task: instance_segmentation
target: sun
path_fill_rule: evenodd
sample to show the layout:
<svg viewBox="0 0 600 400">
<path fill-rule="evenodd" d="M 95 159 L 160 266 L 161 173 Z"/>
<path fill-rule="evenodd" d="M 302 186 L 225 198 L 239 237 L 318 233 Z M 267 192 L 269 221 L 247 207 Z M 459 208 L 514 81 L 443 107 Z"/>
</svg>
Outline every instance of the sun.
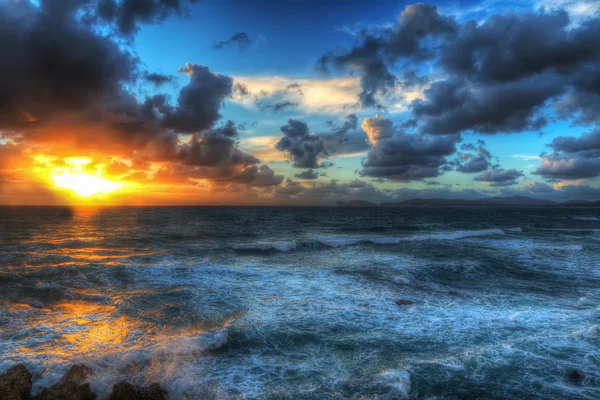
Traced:
<svg viewBox="0 0 600 400">
<path fill-rule="evenodd" d="M 70 190 L 83 197 L 87 197 L 99 194 L 103 194 L 113 192 L 119 187 L 119 183 L 113 182 L 96 175 L 83 172 L 64 172 L 60 175 L 53 175 L 52 178 L 56 187 Z"/>
</svg>

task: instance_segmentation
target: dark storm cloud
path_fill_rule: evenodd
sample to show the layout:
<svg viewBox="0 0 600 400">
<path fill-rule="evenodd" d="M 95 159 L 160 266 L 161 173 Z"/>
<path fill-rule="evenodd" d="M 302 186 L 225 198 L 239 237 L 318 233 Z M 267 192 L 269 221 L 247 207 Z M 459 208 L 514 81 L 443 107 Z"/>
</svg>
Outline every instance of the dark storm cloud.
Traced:
<svg viewBox="0 0 600 400">
<path fill-rule="evenodd" d="M 562 154 L 552 153 L 542 157 L 542 165 L 536 169 L 535 174 L 541 175 L 546 178 L 575 179 L 597 177 L 600 173 L 600 158 L 591 158 L 580 156 L 576 154 Z"/>
<path fill-rule="evenodd" d="M 166 83 L 173 82 L 175 78 L 173 75 L 167 75 L 156 73 L 148 73 L 144 74 L 144 79 L 149 82 L 156 86 L 160 86 Z"/>
<path fill-rule="evenodd" d="M 82 113 L 109 104 L 118 110 L 121 105 L 117 99 L 124 94 L 120 84 L 133 81 L 136 61 L 130 54 L 121 50 L 117 44 L 109 39 L 98 35 L 80 26 L 70 14 L 65 15 L 61 2 L 43 1 L 39 10 L 27 1 L 14 2 L 0 2 L 0 50 L 4 55 L 0 60 L 0 129 L 30 129 L 70 114 Z"/>
<path fill-rule="evenodd" d="M 382 108 L 377 99 L 377 95 L 387 94 L 397 83 L 396 77 L 389 71 L 389 66 L 401 57 L 416 60 L 422 60 L 432 56 L 432 49 L 424 45 L 425 39 L 435 39 L 454 33 L 457 25 L 453 19 L 439 14 L 436 7 L 421 3 L 406 6 L 399 18 L 397 24 L 380 35 L 374 35 L 365 31 L 361 32 L 359 41 L 353 48 L 340 54 L 327 53 L 318 59 L 317 69 L 326 72 L 331 64 L 336 68 L 349 68 L 358 69 L 361 74 L 361 86 L 362 90 L 359 96 L 359 102 L 362 107 L 371 107 Z"/>
<path fill-rule="evenodd" d="M 535 113 L 551 98 L 560 94 L 564 88 L 562 83 L 555 75 L 529 77 L 519 81 L 486 83 L 481 85 L 468 82 L 461 78 L 450 79 L 433 83 L 430 88 L 425 91 L 425 99 L 418 99 L 412 102 L 413 116 L 422 122 L 421 127 L 422 131 L 435 134 L 459 133 L 468 130 L 472 130 L 481 133 L 494 134 L 499 132 L 512 133 L 534 128 L 539 129 L 539 123 Z"/>
<path fill-rule="evenodd" d="M 600 120 L 600 23 L 600 16 L 592 16 L 573 27 L 565 10 L 531 12 L 519 14 L 492 15 L 483 22 L 469 21 L 458 23 L 451 18 L 439 14 L 434 7 L 421 4 L 406 7 L 394 28 L 381 33 L 363 31 L 358 42 L 352 49 L 336 54 L 330 51 L 319 59 L 318 66 L 325 71 L 330 66 L 359 69 L 363 91 L 359 95 L 359 102 L 363 107 L 378 106 L 377 96 L 384 95 L 396 86 L 406 87 L 428 84 L 429 77 L 418 77 L 411 63 L 430 60 L 444 78 L 432 83 L 424 98 L 415 100 L 411 104 L 412 117 L 423 133 L 444 134 L 472 131 L 488 134 L 520 132 L 526 130 L 540 131 L 550 120 L 543 112 L 548 105 L 553 106 L 560 117 L 584 124 L 597 124 Z M 398 66 L 406 68 L 398 78 L 389 71 Z"/>
<path fill-rule="evenodd" d="M 237 132 L 233 121 L 215 128 L 221 117 L 220 108 L 224 100 L 232 95 L 232 78 L 211 71 L 207 67 L 189 63 L 179 71 L 188 75 L 190 81 L 181 89 L 173 104 L 165 94 L 154 95 L 141 103 L 126 88 L 137 84 L 141 79 L 162 84 L 168 77 L 139 71 L 139 61 L 121 47 L 112 35 L 103 36 L 93 25 L 105 19 L 118 24 L 123 33 L 133 32 L 136 23 L 157 22 L 171 13 L 179 13 L 184 2 L 174 1 L 134 1 L 106 2 L 102 4 L 115 12 L 113 16 L 106 14 L 98 20 L 81 19 L 81 13 L 94 5 L 86 0 L 68 2 L 55 0 L 45 0 L 37 7 L 26 1 L 0 2 L 0 50 L 11 57 L 0 57 L 0 129 L 5 137 L 24 145 L 43 145 L 45 154 L 51 155 L 61 147 L 75 151 L 88 150 L 97 157 L 116 155 L 129 158 L 134 164 L 141 160 L 163 163 L 159 177 L 177 179 L 184 181 L 195 178 L 224 181 L 235 178 L 259 186 L 283 180 L 280 175 L 270 175 L 269 170 L 258 166 L 259 160 L 237 148 Z M 148 170 L 135 170 L 136 177 L 148 176 Z M 188 141 L 179 142 L 180 133 L 191 134 Z"/>
<path fill-rule="evenodd" d="M 579 138 L 568 136 L 561 136 L 554 138 L 550 146 L 557 152 L 562 152 L 571 153 L 593 151 L 598 151 L 600 156 L 600 130 L 597 129 L 583 134 Z"/>
<path fill-rule="evenodd" d="M 515 169 L 511 169 L 507 170 L 499 168 L 486 171 L 472 180 L 484 182 L 494 187 L 507 186 L 513 185 L 517 183 L 517 179 L 524 176 L 523 172 Z"/>
<path fill-rule="evenodd" d="M 491 153 L 484 147 L 486 142 L 479 140 L 476 146 L 470 143 L 461 145 L 462 152 L 458 153 L 458 157 L 454 161 L 457 171 L 465 173 L 475 173 L 484 171 L 492 166 L 491 161 Z M 465 151 L 469 151 L 469 153 L 464 152 Z"/>
<path fill-rule="evenodd" d="M 247 34 L 243 32 L 238 32 L 226 40 L 219 41 L 214 43 L 213 48 L 216 49 L 223 49 L 227 47 L 233 46 L 237 46 L 240 51 L 242 51 L 246 49 L 250 46 L 251 42 Z"/>
<path fill-rule="evenodd" d="M 257 158 L 249 154 L 242 152 L 236 145 L 237 131 L 233 121 L 227 121 L 226 125 L 220 128 L 208 130 L 192 136 L 189 143 L 181 147 L 177 155 L 178 159 L 185 165 L 198 166 L 213 166 L 217 167 L 222 166 L 232 167 L 241 165 L 246 166 L 259 163 Z"/>
<path fill-rule="evenodd" d="M 192 133 L 211 127 L 221 117 L 219 110 L 224 100 L 232 94 L 233 81 L 230 77 L 216 73 L 212 73 L 206 66 L 187 63 L 185 67 L 178 70 L 190 76 L 190 83 L 181 89 L 177 101 L 177 106 L 168 110 L 162 120 L 163 125 L 179 132 Z"/>
<path fill-rule="evenodd" d="M 600 130 L 596 129 L 577 137 L 563 136 L 556 137 L 549 146 L 554 150 L 553 152 L 542 156 L 542 164 L 534 173 L 549 178 L 574 179 L 595 177 L 600 175 Z"/>
<path fill-rule="evenodd" d="M 456 142 L 461 139 L 455 135 L 442 135 L 408 134 L 401 130 L 393 127 L 391 120 L 378 117 L 365 119 L 362 126 L 367 133 L 372 144 L 372 147 L 367 154 L 367 158 L 363 161 L 363 167 L 360 173 L 364 176 L 374 177 L 400 181 L 419 180 L 440 175 L 448 163 L 446 157 L 452 155 L 456 150 Z"/>
<path fill-rule="evenodd" d="M 271 168 L 266 165 L 253 165 L 232 178 L 231 177 L 231 182 L 248 184 L 255 187 L 260 187 L 279 186 L 283 181 L 284 177 L 280 174 L 276 174 Z"/>
<path fill-rule="evenodd" d="M 461 25 L 456 36 L 441 47 L 440 64 L 446 68 L 449 72 L 479 81 L 518 81 L 524 77 L 536 75 L 552 70 L 562 73 L 570 73 L 579 68 L 582 62 L 595 60 L 600 54 L 598 47 L 599 20 L 593 20 L 573 29 L 567 28 L 570 22 L 568 14 L 563 10 L 550 12 L 497 15 L 491 17 L 481 24 L 474 21 L 468 21 Z"/>
<path fill-rule="evenodd" d="M 300 179 L 307 180 L 311 180 L 318 179 L 320 175 L 320 174 L 313 169 L 309 169 L 297 174 L 295 174 L 295 177 Z"/>
<path fill-rule="evenodd" d="M 307 124 L 301 121 L 289 119 L 287 125 L 282 126 L 280 130 L 284 135 L 276 145 L 277 149 L 288 153 L 293 162 L 293 166 L 297 168 L 318 168 L 324 166 L 318 161 L 322 158 L 327 156 L 325 146 L 321 138 L 315 134 L 311 134 Z"/>
<path fill-rule="evenodd" d="M 161 22 L 172 15 L 182 15 L 187 12 L 186 4 L 195 4 L 197 0 L 98 0 L 97 2 L 85 0 L 78 0 L 82 3 L 90 3 L 91 7 L 87 10 L 93 14 L 87 16 L 90 18 L 98 17 L 103 20 L 114 24 L 120 33 L 126 35 L 130 35 L 136 32 L 139 24 L 153 24 Z M 55 2 L 59 2 L 64 0 L 49 0 Z"/>
</svg>

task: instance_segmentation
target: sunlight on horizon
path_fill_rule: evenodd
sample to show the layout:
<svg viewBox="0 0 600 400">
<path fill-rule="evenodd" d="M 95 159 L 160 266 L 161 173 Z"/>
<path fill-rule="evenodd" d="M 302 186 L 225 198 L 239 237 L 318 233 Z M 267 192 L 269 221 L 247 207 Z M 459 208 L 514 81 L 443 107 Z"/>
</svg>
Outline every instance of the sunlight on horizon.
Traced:
<svg viewBox="0 0 600 400">
<path fill-rule="evenodd" d="M 53 175 L 52 178 L 56 187 L 70 190 L 83 197 L 87 197 L 98 194 L 109 193 L 115 191 L 120 185 L 119 183 L 110 181 L 99 176 L 83 172 L 64 172 L 60 175 Z"/>
</svg>

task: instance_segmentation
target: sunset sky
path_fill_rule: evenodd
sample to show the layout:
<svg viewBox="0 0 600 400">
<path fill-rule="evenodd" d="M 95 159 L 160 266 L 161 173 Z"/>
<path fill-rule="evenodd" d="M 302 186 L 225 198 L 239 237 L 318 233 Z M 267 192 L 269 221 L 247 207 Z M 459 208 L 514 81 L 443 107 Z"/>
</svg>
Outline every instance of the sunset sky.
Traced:
<svg viewBox="0 0 600 400">
<path fill-rule="evenodd" d="M 0 0 L 0 187 L 0 204 L 265 205 L 274 204 L 329 205 L 338 200 L 398 201 L 416 197 L 472 198 L 519 195 L 557 200 L 600 198 L 600 2 L 593 0 L 535 0 L 406 2 L 396 1 L 142 0 Z"/>
</svg>

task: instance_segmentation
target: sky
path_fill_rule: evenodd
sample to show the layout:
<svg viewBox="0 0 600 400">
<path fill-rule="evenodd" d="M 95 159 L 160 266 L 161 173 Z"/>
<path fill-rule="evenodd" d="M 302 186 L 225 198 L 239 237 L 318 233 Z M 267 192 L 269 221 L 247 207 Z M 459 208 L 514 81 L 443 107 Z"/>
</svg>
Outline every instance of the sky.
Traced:
<svg viewBox="0 0 600 400">
<path fill-rule="evenodd" d="M 598 200 L 600 191 L 600 2 L 591 0 L 434 1 L 425 3 L 399 1 L 137 0 L 0 0 L 0 183 L 0 204 L 237 205 L 333 205 L 337 200 L 400 201 L 416 197 L 475 198 L 520 195 L 563 201 L 573 199 Z"/>
</svg>

